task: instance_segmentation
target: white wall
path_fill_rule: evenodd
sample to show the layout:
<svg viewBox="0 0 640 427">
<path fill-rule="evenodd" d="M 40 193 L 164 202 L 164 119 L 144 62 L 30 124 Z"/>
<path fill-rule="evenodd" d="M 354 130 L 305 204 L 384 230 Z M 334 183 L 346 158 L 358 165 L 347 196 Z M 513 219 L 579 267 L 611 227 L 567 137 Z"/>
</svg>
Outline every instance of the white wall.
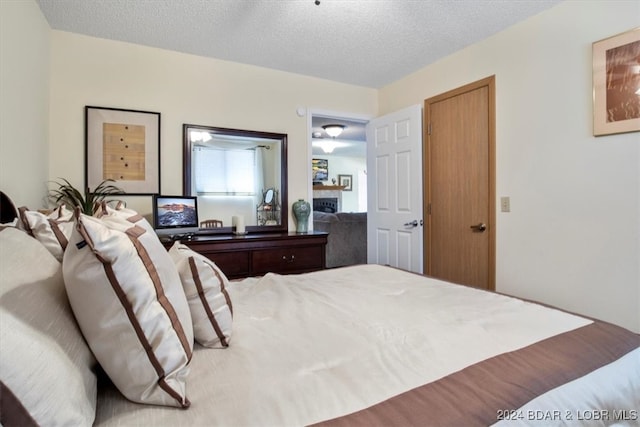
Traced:
<svg viewBox="0 0 640 427">
<path fill-rule="evenodd" d="M 48 129 L 50 34 L 49 26 L 35 1 L 10 1 L 2 0 L 0 7 L 0 189 L 12 198 L 16 205 L 36 208 L 43 205 L 46 194 L 46 182 L 48 178 Z"/>
<path fill-rule="evenodd" d="M 63 176 L 80 186 L 84 179 L 84 128 L 83 107 L 88 105 L 161 112 L 161 191 L 166 194 L 182 194 L 182 127 L 184 123 L 283 133 L 288 134 L 289 203 L 307 197 L 309 167 L 306 117 L 296 115 L 297 107 L 317 107 L 373 115 L 377 109 L 377 91 L 371 89 L 257 67 L 58 31 L 52 31 L 51 90 L 51 177 Z M 127 197 L 128 205 L 144 214 L 151 213 L 150 197 Z M 288 226 L 294 230 L 292 214 Z"/>
<path fill-rule="evenodd" d="M 598 317 L 640 331 L 640 133 L 592 137 L 592 112 L 591 53 L 592 43 L 640 25 L 640 1 L 568 1 L 560 4 L 482 42 L 467 48 L 382 89 L 379 96 L 380 114 L 388 113 L 490 75 L 496 75 L 496 116 L 497 196 L 511 196 L 511 213 L 497 213 L 497 290 L 554 304 L 570 310 Z"/>
</svg>

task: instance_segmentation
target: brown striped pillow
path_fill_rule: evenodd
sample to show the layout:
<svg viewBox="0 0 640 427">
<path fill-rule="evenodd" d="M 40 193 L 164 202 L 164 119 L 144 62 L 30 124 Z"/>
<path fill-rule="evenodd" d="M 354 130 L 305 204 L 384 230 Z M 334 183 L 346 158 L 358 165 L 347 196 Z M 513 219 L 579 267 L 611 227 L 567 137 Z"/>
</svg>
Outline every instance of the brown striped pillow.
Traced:
<svg viewBox="0 0 640 427">
<path fill-rule="evenodd" d="M 214 262 L 179 242 L 175 242 L 169 252 L 178 270 L 189 305 L 192 317 L 195 340 L 202 345 L 208 347 L 228 347 L 232 332 L 233 311 L 232 304 L 227 289 L 229 283 L 227 278 Z"/>
<path fill-rule="evenodd" d="M 154 229 L 144 216 L 133 210 L 126 207 L 122 202 L 118 202 L 115 207 L 112 208 L 103 202 L 98 207 L 93 216 L 100 218 L 104 221 L 108 221 L 115 216 L 117 221 L 120 219 L 124 219 L 131 223 L 142 227 L 152 233 L 155 233 Z"/>
<path fill-rule="evenodd" d="M 99 362 L 119 390 L 129 399 L 136 402 L 187 408 L 190 404 L 186 396 L 186 383 L 193 346 L 193 331 L 188 304 L 176 269 L 167 252 L 155 234 L 122 218 L 113 216 L 107 221 L 76 212 L 76 225 L 64 256 L 63 269 L 65 284 L 71 305 L 84 335 Z"/>
<path fill-rule="evenodd" d="M 41 242 L 58 261 L 61 261 L 74 225 L 73 218 L 73 213 L 62 205 L 57 208 L 47 215 L 37 211 L 32 211 L 25 207 L 19 208 L 19 213 L 23 228 L 31 235 Z"/>
</svg>

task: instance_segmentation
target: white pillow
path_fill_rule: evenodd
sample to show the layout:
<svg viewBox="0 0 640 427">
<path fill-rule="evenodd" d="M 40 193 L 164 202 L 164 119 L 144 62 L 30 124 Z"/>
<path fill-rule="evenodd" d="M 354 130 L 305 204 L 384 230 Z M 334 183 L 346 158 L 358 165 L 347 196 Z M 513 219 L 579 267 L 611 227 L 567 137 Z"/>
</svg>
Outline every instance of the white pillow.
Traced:
<svg viewBox="0 0 640 427">
<path fill-rule="evenodd" d="M 64 287 L 61 265 L 38 241 L 20 229 L 8 228 L 0 229 L 0 397 L 7 405 L 2 405 L 0 421 L 3 425 L 22 425 L 29 420 L 31 424 L 46 425 L 89 426 L 93 424 L 96 409 L 97 381 L 95 371 L 97 363 L 82 335 L 71 310 Z"/>
<path fill-rule="evenodd" d="M 73 216 L 73 212 L 61 205 L 48 215 L 42 213 L 37 211 L 32 211 L 24 207 L 19 208 L 19 213 L 24 229 L 44 245 L 58 261 L 61 261 L 74 225 Z"/>
<path fill-rule="evenodd" d="M 226 276 L 212 261 L 179 242 L 175 242 L 168 252 L 177 267 L 188 302 L 192 317 L 195 340 L 202 345 L 208 347 L 227 347 L 231 338 L 233 317 L 232 304 L 226 288 L 229 282 Z"/>
<path fill-rule="evenodd" d="M 155 230 L 147 220 L 142 215 L 135 211 L 126 207 L 122 202 L 118 202 L 114 209 L 103 202 L 97 208 L 93 216 L 101 219 L 104 221 L 108 221 L 113 217 L 124 219 L 131 223 L 142 227 L 151 233 L 155 234 Z"/>
<path fill-rule="evenodd" d="M 177 270 L 167 252 L 155 234 L 114 215 L 107 221 L 77 213 L 77 224 L 71 236 L 63 261 L 64 278 L 71 305 L 85 337 L 98 360 L 115 385 L 129 399 L 136 402 L 171 406 L 188 407 L 190 403 L 186 396 L 186 383 L 193 346 L 193 332 L 190 313 Z"/>
</svg>

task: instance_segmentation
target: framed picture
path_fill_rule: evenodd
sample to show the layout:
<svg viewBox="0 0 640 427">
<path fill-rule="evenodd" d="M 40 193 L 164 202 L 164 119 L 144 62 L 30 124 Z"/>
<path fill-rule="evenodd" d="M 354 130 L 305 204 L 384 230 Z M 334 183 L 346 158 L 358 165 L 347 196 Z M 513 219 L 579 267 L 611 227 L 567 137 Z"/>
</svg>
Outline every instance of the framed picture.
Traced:
<svg viewBox="0 0 640 427">
<path fill-rule="evenodd" d="M 312 159 L 312 181 L 328 181 L 328 159 Z"/>
<path fill-rule="evenodd" d="M 338 176 L 338 186 L 342 186 L 346 187 L 342 190 L 344 191 L 352 191 L 352 179 L 353 181 L 352 175 L 340 174 Z"/>
<path fill-rule="evenodd" d="M 640 131 L 640 28 L 636 28 L 621 34 L 593 43 L 593 130 L 594 136 Z"/>
<path fill-rule="evenodd" d="M 85 106 L 85 178 L 86 186 L 92 189 L 106 179 L 113 179 L 116 186 L 120 187 L 129 195 L 147 195 L 160 193 L 160 113 L 143 111 Z"/>
</svg>

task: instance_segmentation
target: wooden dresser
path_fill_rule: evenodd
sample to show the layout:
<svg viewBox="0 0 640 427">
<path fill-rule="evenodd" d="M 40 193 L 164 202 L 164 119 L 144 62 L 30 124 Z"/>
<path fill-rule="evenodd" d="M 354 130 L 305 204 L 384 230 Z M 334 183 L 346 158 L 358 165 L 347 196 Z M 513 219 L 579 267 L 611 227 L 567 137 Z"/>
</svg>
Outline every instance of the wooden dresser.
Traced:
<svg viewBox="0 0 640 427">
<path fill-rule="evenodd" d="M 250 233 L 244 236 L 226 235 L 200 235 L 188 240 L 181 240 L 182 243 L 215 262 L 229 279 L 261 275 L 271 272 L 283 274 L 292 273 L 301 273 L 324 269 L 326 265 L 325 252 L 328 233 L 324 232 L 311 232 L 306 234 L 286 233 Z M 163 241 L 165 247 L 169 248 L 173 245 L 173 241 Z"/>
</svg>

